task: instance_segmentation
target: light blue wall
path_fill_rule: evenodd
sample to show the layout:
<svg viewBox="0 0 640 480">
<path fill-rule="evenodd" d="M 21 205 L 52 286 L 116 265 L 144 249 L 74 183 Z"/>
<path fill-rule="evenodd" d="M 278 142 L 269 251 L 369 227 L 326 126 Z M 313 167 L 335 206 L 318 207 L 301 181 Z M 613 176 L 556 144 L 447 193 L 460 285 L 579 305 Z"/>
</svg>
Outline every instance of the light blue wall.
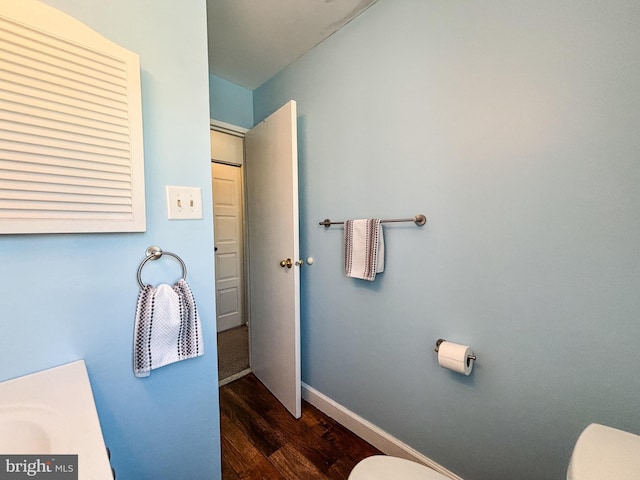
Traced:
<svg viewBox="0 0 640 480">
<path fill-rule="evenodd" d="M 253 93 L 256 122 L 291 98 L 298 100 L 302 256 L 313 255 L 317 262 L 303 269 L 302 346 L 304 381 L 468 480 L 564 478 L 572 446 L 583 427 L 595 421 L 640 433 L 638 351 L 640 332 L 640 55 L 640 11 L 636 0 L 593 1 L 538 1 L 383 0 Z M 386 271 L 372 284 L 345 278 L 342 272 L 342 229 L 319 227 L 323 218 L 402 217 L 425 212 L 429 220 L 425 227 L 385 225 Z M 439 336 L 474 346 L 480 360 L 469 378 L 439 368 L 432 348 Z"/>
<path fill-rule="evenodd" d="M 106 442 L 111 449 L 118 480 L 220 479 L 220 464 L 212 233 L 209 138 L 208 83 L 205 0 L 176 3 L 170 0 L 108 0 L 47 0 L 47 3 L 83 21 L 103 35 L 140 55 L 142 84 L 147 215 L 147 232 L 138 234 L 0 235 L 0 316 L 2 325 L 0 379 L 10 378 L 81 358 L 86 361 Z M 147 246 L 156 244 L 180 255 L 188 266 L 188 280 L 193 290 L 202 320 L 206 355 L 158 369 L 145 379 L 135 379 L 132 370 L 133 322 L 138 291 L 136 271 Z M 199 221 L 167 221 L 164 188 L 166 184 L 203 187 L 204 219 Z M 143 277 L 146 283 L 174 282 L 180 275 L 178 263 L 169 258 L 144 269 Z"/>
<path fill-rule="evenodd" d="M 253 128 L 253 92 L 243 87 L 228 81 L 210 73 L 209 78 L 209 91 L 210 113 L 211 118 L 225 122 L 234 125 L 246 128 Z"/>
</svg>

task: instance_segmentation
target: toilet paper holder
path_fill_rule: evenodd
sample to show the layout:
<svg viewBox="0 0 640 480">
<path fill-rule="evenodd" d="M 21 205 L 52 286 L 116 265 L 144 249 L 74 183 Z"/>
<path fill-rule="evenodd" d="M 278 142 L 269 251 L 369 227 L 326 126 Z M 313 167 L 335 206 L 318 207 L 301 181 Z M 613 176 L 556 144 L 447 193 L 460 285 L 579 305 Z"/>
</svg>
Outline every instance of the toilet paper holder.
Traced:
<svg viewBox="0 0 640 480">
<path fill-rule="evenodd" d="M 437 354 L 439 351 L 440 344 L 446 341 L 446 340 L 441 338 L 436 341 L 436 346 L 434 350 Z M 467 362 L 472 361 L 476 362 L 476 355 L 468 355 L 467 358 Z"/>
</svg>

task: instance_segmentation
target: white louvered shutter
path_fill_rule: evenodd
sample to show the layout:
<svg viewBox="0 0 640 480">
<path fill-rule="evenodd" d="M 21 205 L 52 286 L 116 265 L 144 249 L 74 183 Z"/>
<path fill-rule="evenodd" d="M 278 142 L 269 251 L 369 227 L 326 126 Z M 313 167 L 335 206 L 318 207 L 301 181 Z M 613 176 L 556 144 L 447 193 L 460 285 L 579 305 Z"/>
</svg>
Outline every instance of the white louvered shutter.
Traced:
<svg viewBox="0 0 640 480">
<path fill-rule="evenodd" d="M 127 232 L 145 231 L 144 172 L 139 60 L 137 55 L 111 42 L 69 16 L 35 0 L 0 0 L 0 233 Z"/>
</svg>

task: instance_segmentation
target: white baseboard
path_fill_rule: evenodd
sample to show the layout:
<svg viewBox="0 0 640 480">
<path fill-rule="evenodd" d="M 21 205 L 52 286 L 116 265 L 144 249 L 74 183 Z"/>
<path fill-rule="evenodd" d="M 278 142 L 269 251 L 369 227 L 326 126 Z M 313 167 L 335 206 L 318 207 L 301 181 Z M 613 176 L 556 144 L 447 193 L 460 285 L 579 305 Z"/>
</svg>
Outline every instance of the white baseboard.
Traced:
<svg viewBox="0 0 640 480">
<path fill-rule="evenodd" d="M 302 382 L 302 397 L 311 404 L 330 417 L 384 453 L 390 455 L 414 461 L 423 464 L 453 480 L 463 480 L 463 479 L 417 451 L 378 427 L 306 384 Z"/>
<path fill-rule="evenodd" d="M 221 387 L 234 381 L 247 375 L 253 371 L 249 368 L 246 369 L 241 371 L 224 379 L 218 381 L 218 387 Z"/>
</svg>

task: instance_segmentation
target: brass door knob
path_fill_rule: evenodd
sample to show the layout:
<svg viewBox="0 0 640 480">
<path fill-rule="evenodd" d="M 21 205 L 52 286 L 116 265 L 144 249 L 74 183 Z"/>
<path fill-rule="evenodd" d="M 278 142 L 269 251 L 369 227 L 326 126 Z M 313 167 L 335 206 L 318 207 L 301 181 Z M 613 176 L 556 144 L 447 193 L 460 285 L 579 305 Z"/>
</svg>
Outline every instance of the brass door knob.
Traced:
<svg viewBox="0 0 640 480">
<path fill-rule="evenodd" d="M 287 258 L 286 260 L 283 260 L 280 262 L 280 266 L 283 267 L 292 268 L 293 264 L 293 262 L 291 258 Z"/>
</svg>

